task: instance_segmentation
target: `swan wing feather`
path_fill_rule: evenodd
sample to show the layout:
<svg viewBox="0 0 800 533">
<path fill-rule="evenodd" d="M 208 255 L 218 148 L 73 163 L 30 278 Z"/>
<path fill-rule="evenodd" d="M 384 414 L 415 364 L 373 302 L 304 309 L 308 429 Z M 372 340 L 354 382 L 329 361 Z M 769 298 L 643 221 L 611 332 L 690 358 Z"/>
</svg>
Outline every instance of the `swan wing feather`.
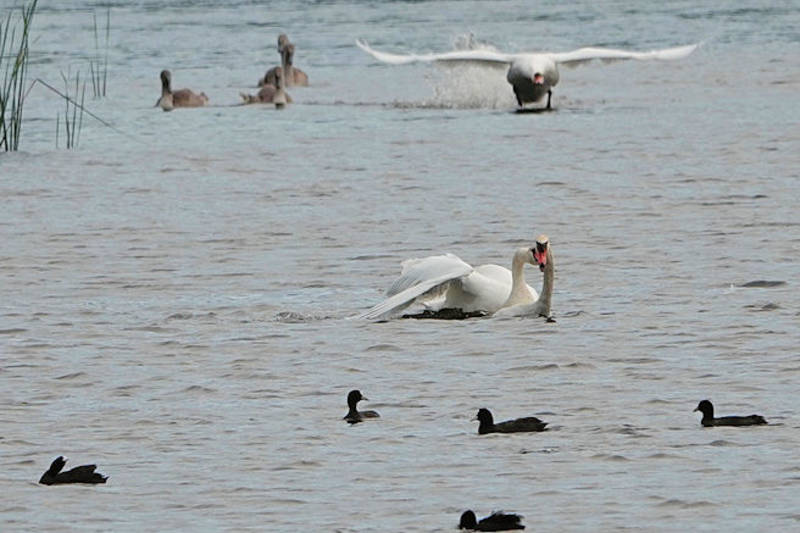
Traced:
<svg viewBox="0 0 800 533">
<path fill-rule="evenodd" d="M 418 54 L 395 54 L 379 51 L 372 48 L 363 40 L 357 39 L 356 45 L 379 61 L 395 65 L 406 64 L 417 62 L 452 61 L 461 61 L 510 64 L 514 59 L 515 54 L 507 54 L 491 50 L 463 50 L 440 53 Z"/>
<path fill-rule="evenodd" d="M 441 255 L 409 259 L 401 262 L 401 275 L 392 284 L 387 291 L 387 296 L 392 296 L 403 291 L 412 286 L 438 277 L 445 276 L 461 277 L 472 272 L 473 268 L 454 254 L 449 253 Z"/>
<path fill-rule="evenodd" d="M 569 52 L 549 54 L 556 63 L 570 67 L 579 65 L 594 60 L 600 60 L 607 62 L 632 59 L 639 60 L 673 60 L 683 58 L 690 55 L 700 44 L 692 44 L 683 46 L 640 52 L 608 48 L 586 47 Z"/>
<path fill-rule="evenodd" d="M 443 286 L 472 273 L 473 268 L 453 254 L 446 254 L 418 259 L 408 260 L 403 263 L 403 271 L 400 277 L 393 283 L 388 292 L 389 297 L 356 318 L 365 319 L 376 319 L 388 314 L 401 310 L 409 305 L 422 295 L 433 292 L 441 292 Z"/>
</svg>

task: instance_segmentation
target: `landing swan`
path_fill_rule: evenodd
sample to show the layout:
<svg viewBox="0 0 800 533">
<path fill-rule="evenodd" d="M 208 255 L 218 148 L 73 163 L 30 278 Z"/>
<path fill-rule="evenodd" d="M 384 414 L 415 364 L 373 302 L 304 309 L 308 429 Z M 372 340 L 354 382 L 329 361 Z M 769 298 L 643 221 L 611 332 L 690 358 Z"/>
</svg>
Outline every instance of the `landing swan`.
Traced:
<svg viewBox="0 0 800 533">
<path fill-rule="evenodd" d="M 421 304 L 428 310 L 437 311 L 448 309 L 457 309 L 465 313 L 482 312 L 493 314 L 501 309 L 526 307 L 526 314 L 536 313 L 549 317 L 553 283 L 554 262 L 549 241 L 547 235 L 539 235 L 533 248 L 518 248 L 514 253 L 511 270 L 492 264 L 482 265 L 474 268 L 453 254 L 447 254 L 403 261 L 401 276 L 395 280 L 388 290 L 386 299 L 358 317 L 366 319 L 388 318 L 397 315 L 414 303 Z M 524 280 L 524 267 L 526 263 L 538 266 L 544 274 L 544 280 L 541 297 Z"/>
<path fill-rule="evenodd" d="M 391 64 L 406 64 L 416 62 L 432 62 L 436 61 L 449 62 L 459 61 L 508 64 L 507 80 L 512 86 L 519 106 L 540 101 L 547 95 L 546 109 L 550 109 L 552 89 L 559 81 L 559 65 L 573 67 L 594 60 L 606 62 L 631 59 L 642 60 L 671 60 L 683 58 L 692 53 L 700 44 L 695 44 L 646 52 L 637 52 L 612 49 L 588 47 L 562 53 L 504 53 L 491 50 L 465 50 L 442 53 L 401 55 L 382 52 L 372 49 L 365 41 L 358 39 L 356 43 L 358 47 L 380 61 Z"/>
</svg>

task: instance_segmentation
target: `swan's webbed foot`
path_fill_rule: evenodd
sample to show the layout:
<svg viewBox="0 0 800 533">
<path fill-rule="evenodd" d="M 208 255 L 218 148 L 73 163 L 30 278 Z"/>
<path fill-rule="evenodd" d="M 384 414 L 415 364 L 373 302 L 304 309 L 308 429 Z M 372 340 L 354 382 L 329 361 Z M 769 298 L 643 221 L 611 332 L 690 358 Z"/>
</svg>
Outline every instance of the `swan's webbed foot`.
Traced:
<svg viewBox="0 0 800 533">
<path fill-rule="evenodd" d="M 556 322 L 555 318 L 551 315 L 545 317 L 547 323 L 556 323 Z"/>
</svg>

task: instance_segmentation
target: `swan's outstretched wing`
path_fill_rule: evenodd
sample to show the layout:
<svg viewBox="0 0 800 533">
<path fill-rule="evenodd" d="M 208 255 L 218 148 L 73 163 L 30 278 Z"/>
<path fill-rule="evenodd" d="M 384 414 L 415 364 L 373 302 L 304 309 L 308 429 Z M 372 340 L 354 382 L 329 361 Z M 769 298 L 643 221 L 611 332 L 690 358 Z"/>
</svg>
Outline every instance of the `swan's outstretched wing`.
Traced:
<svg viewBox="0 0 800 533">
<path fill-rule="evenodd" d="M 436 61 L 451 62 L 458 61 L 481 62 L 509 64 L 514 60 L 515 54 L 507 54 L 490 50 L 464 50 L 441 53 L 401 55 L 378 51 L 373 49 L 364 41 L 357 39 L 356 43 L 358 47 L 378 60 L 386 63 L 398 65 L 419 62 L 431 62 Z"/>
<path fill-rule="evenodd" d="M 401 276 L 395 281 L 387 292 L 388 298 L 357 317 L 364 319 L 375 319 L 399 311 L 413 303 L 420 296 L 443 289 L 446 285 L 455 280 L 472 273 L 473 268 L 453 254 L 442 255 L 410 260 L 404 262 Z"/>
<path fill-rule="evenodd" d="M 564 53 L 554 53 L 548 54 L 557 64 L 569 67 L 576 66 L 594 60 L 600 60 L 607 62 L 632 59 L 641 60 L 670 60 L 679 59 L 687 56 L 693 52 L 700 44 L 682 46 L 645 52 L 637 52 L 614 49 L 587 47 Z"/>
</svg>

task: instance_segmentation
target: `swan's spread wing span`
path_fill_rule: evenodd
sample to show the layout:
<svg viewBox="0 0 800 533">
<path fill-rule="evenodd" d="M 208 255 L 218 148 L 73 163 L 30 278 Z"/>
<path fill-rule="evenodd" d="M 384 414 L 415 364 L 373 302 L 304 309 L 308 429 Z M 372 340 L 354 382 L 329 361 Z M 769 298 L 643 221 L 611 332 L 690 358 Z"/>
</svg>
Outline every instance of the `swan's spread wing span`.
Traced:
<svg viewBox="0 0 800 533">
<path fill-rule="evenodd" d="M 419 297 L 437 288 L 454 280 L 468 275 L 473 271 L 472 267 L 452 254 L 447 254 L 419 259 L 410 260 L 403 263 L 403 271 L 400 277 L 393 283 L 388 292 L 389 297 L 358 317 L 365 319 L 376 319 L 393 312 L 403 309 L 412 303 Z"/>
<path fill-rule="evenodd" d="M 402 55 L 383 52 L 372 49 L 366 42 L 359 39 L 356 43 L 358 47 L 378 60 L 386 63 L 398 65 L 416 62 L 451 61 L 459 61 L 482 62 L 510 64 L 513 60 L 515 55 L 488 50 L 466 50 L 441 53 L 423 54 L 414 54 Z"/>
<path fill-rule="evenodd" d="M 640 60 L 670 60 L 679 59 L 688 56 L 700 45 L 696 44 L 683 46 L 645 52 L 636 52 L 614 49 L 588 47 L 564 53 L 553 53 L 549 54 L 558 64 L 570 67 L 594 60 L 602 60 L 605 62 L 633 59 Z"/>
</svg>

